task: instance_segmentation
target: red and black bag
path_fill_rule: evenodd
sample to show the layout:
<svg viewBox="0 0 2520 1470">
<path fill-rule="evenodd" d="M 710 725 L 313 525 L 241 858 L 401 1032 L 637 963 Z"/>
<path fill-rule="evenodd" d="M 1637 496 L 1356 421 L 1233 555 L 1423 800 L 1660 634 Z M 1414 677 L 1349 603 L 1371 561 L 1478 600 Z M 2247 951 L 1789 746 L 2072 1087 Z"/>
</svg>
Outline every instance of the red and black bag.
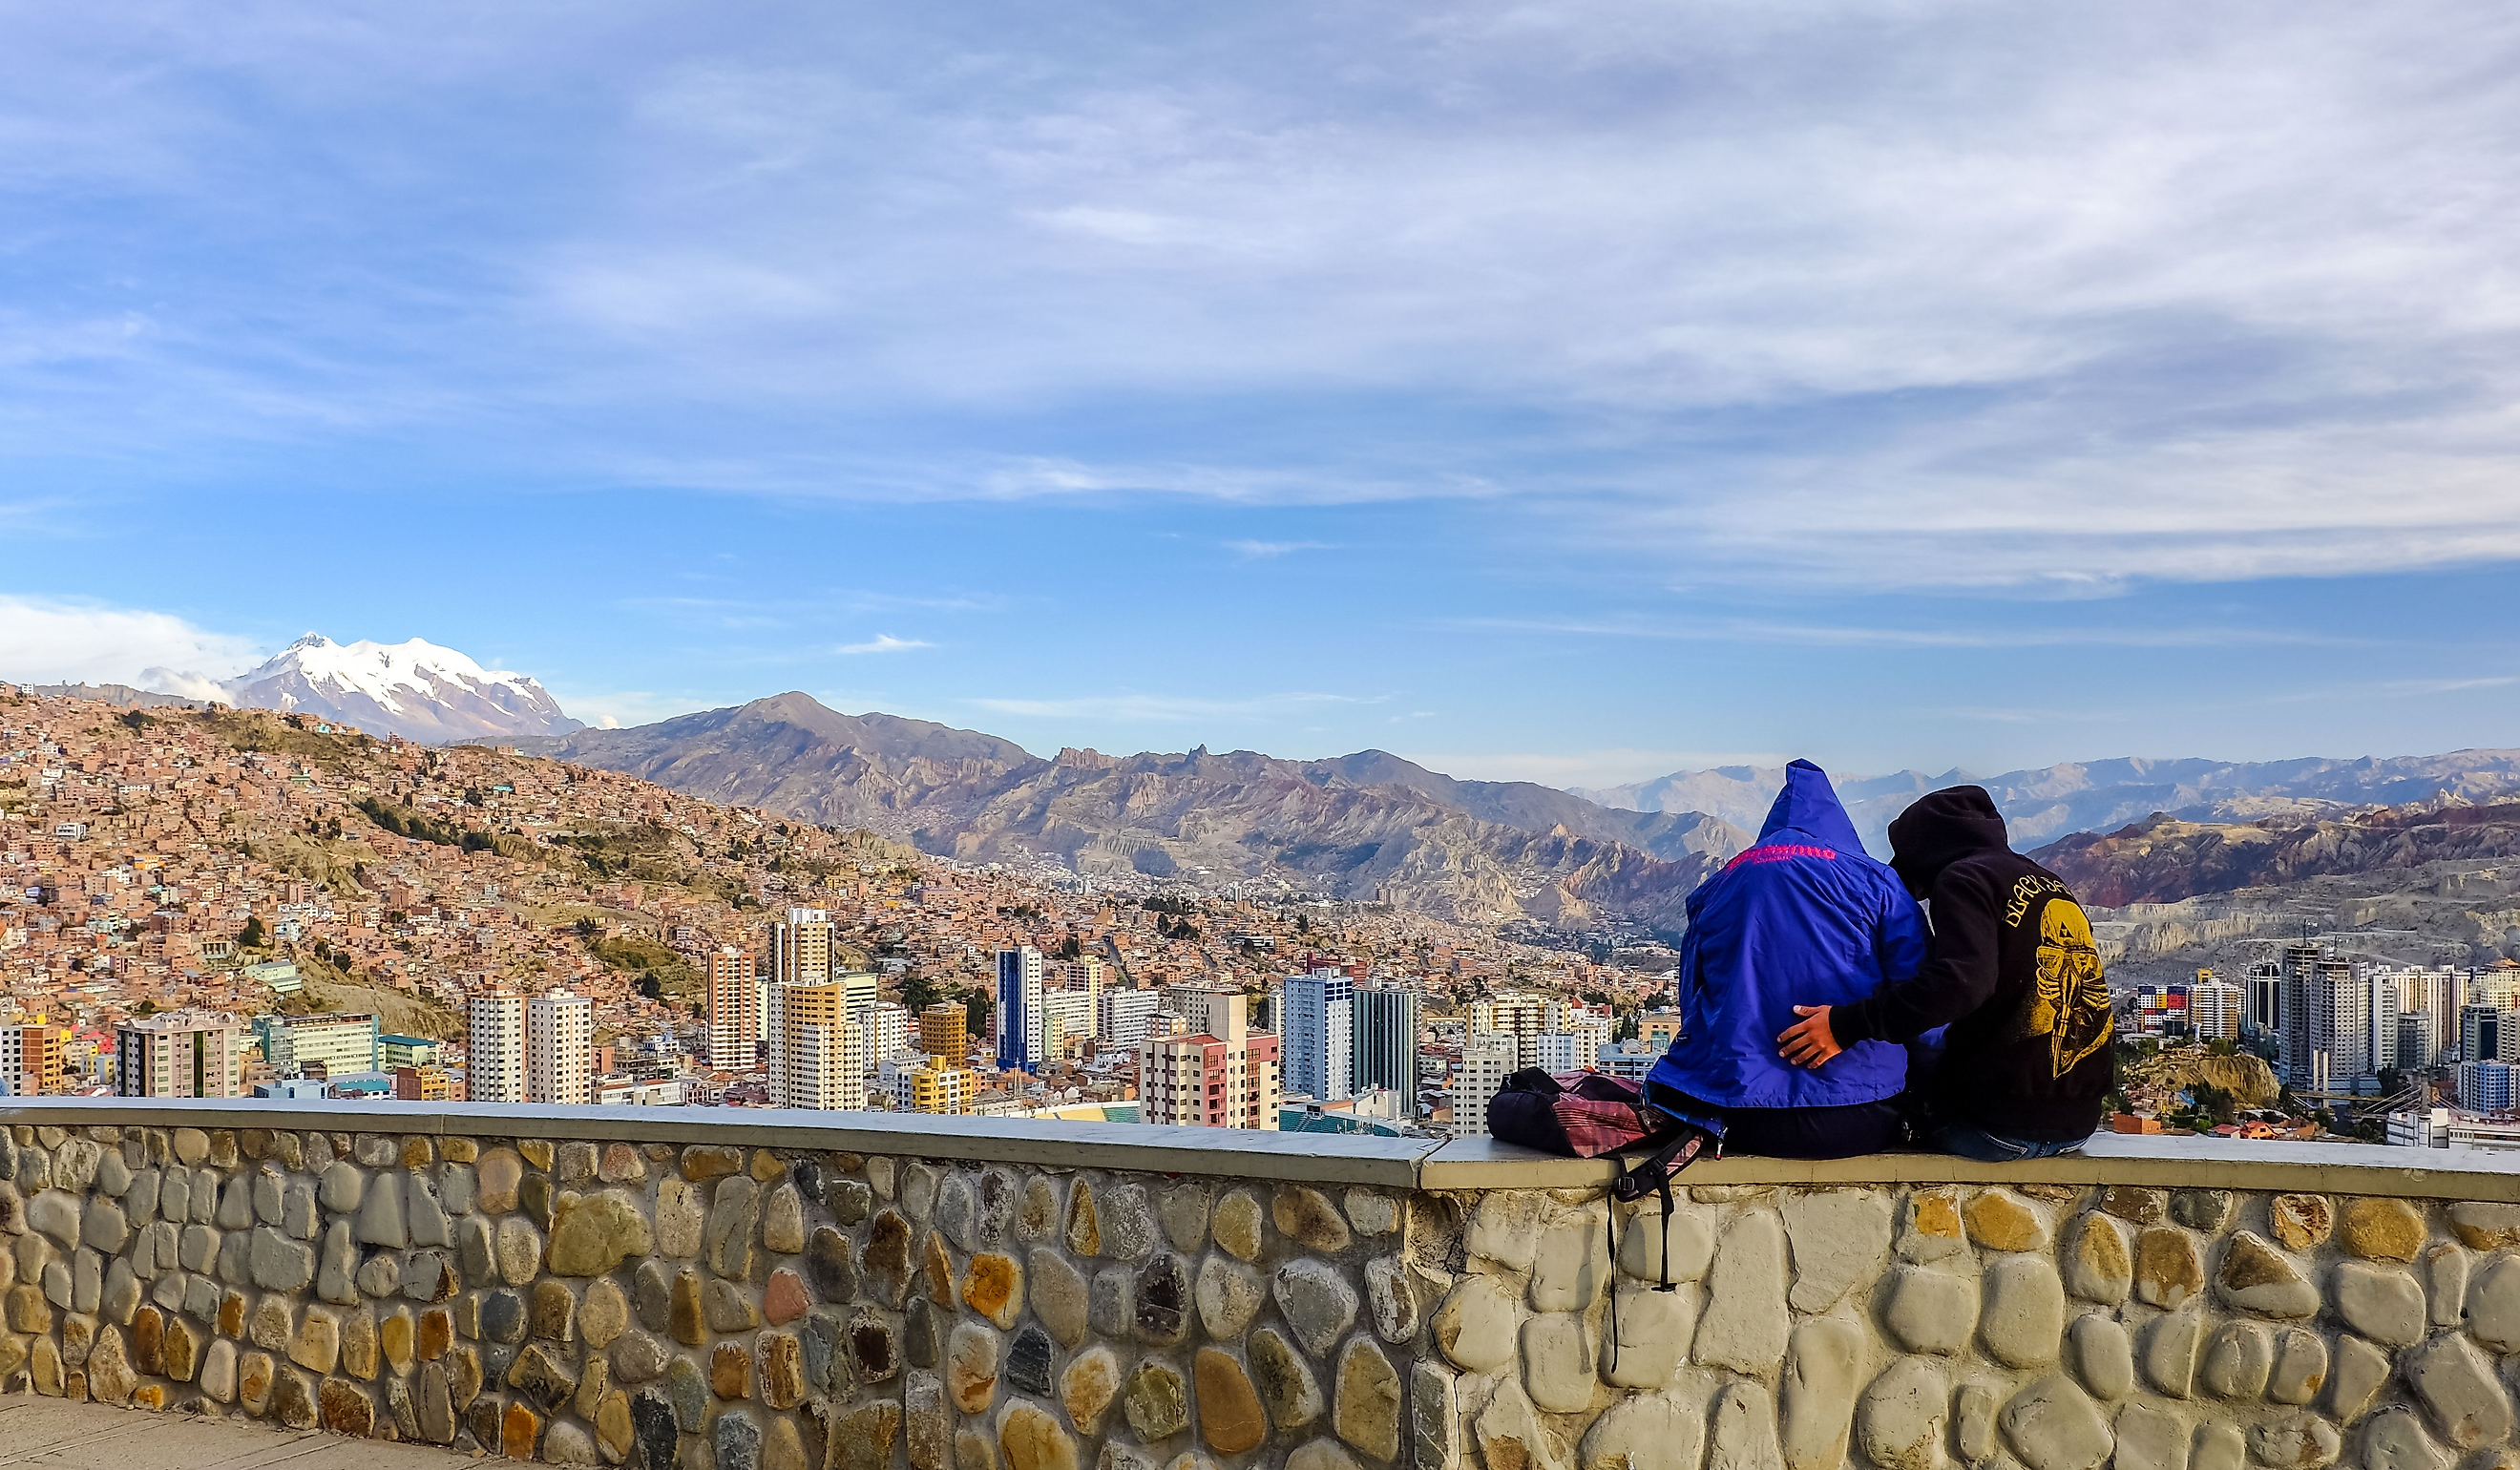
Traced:
<svg viewBox="0 0 2520 1470">
<path fill-rule="evenodd" d="M 1669 1220 L 1674 1208 L 1670 1178 L 1709 1148 L 1721 1155 L 1721 1133 L 1671 1117 L 1647 1104 L 1641 1085 L 1595 1071 L 1554 1076 L 1537 1067 L 1513 1073 L 1489 1102 L 1489 1134 L 1505 1141 L 1562 1156 L 1613 1158 L 1620 1171 L 1609 1186 L 1614 1199 L 1633 1204 L 1650 1190 L 1660 1193 L 1665 1227 L 1660 1291 L 1674 1290 L 1668 1271 Z M 1616 1156 L 1639 1148 L 1647 1150 L 1632 1160 Z M 1615 1254 L 1615 1210 L 1608 1220 Z"/>
</svg>

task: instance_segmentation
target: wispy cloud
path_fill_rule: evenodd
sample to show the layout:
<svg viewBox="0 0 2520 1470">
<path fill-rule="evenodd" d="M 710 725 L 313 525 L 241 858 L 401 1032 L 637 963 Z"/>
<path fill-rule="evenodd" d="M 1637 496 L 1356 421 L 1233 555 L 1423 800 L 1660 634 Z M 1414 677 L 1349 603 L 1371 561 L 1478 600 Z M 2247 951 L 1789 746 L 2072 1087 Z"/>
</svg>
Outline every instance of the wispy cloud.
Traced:
<svg viewBox="0 0 2520 1470">
<path fill-rule="evenodd" d="M 1694 623 L 1555 618 L 1495 618 L 1443 619 L 1442 626 L 1475 630 L 1585 638 L 1630 639 L 1701 643 L 1765 643 L 1825 646 L 1938 648 L 1995 648 L 2049 646 L 2211 647 L 2262 645 L 2343 646 L 2366 641 L 2282 629 L 2210 628 L 2045 627 L 1922 628 L 1807 625 L 1726 619 Z"/>
<path fill-rule="evenodd" d="M 933 646 L 925 641 L 898 639 L 888 634 L 879 634 L 875 639 L 838 646 L 832 651 L 837 654 L 846 655 L 875 654 L 900 652 Z"/>
<path fill-rule="evenodd" d="M 1230 540 L 1221 544 L 1242 559 L 1251 560 L 1277 559 L 1301 552 L 1331 550 L 1336 549 L 1332 543 L 1308 541 Z"/>
</svg>

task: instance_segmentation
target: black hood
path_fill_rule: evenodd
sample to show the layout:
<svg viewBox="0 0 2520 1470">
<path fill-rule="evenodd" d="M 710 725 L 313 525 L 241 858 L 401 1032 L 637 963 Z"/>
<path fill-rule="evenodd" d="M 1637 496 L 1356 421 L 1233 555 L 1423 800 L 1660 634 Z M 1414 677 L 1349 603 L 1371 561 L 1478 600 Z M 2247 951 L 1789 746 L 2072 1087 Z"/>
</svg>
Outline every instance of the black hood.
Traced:
<svg viewBox="0 0 2520 1470">
<path fill-rule="evenodd" d="M 1887 827 L 1893 850 L 1891 866 L 1911 893 L 1921 899 L 1942 871 L 1953 863 L 1979 852 L 2008 850 L 2008 837 L 2003 821 L 1988 791 L 1972 783 L 1932 792 L 1912 803 Z"/>
</svg>

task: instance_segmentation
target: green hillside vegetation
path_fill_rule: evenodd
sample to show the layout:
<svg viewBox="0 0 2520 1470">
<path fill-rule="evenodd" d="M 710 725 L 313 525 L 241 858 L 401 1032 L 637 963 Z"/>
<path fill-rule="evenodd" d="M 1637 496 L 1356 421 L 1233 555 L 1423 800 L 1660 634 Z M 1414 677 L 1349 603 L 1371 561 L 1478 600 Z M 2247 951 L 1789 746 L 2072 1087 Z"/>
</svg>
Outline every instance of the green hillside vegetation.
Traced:
<svg viewBox="0 0 2520 1470">
<path fill-rule="evenodd" d="M 310 729 L 301 717 L 242 710 L 205 710 L 185 717 L 203 725 L 222 741 L 237 750 L 289 756 L 338 772 L 350 769 L 376 748 L 379 742 L 369 735 L 324 735 Z"/>
<path fill-rule="evenodd" d="M 467 852 L 494 851 L 503 856 L 530 862 L 545 856 L 530 839 L 516 834 L 498 833 L 467 827 L 459 824 L 431 819 L 414 808 L 394 805 L 372 796 L 362 798 L 355 804 L 376 825 L 405 838 L 457 847 Z"/>
<path fill-rule="evenodd" d="M 579 932 L 585 937 L 590 953 L 608 968 L 633 975 L 640 990 L 652 998 L 693 1003 L 702 997 L 705 987 L 698 972 L 679 955 L 649 935 L 635 933 L 614 935 L 602 932 L 600 921 L 590 918 L 579 921 Z"/>
</svg>

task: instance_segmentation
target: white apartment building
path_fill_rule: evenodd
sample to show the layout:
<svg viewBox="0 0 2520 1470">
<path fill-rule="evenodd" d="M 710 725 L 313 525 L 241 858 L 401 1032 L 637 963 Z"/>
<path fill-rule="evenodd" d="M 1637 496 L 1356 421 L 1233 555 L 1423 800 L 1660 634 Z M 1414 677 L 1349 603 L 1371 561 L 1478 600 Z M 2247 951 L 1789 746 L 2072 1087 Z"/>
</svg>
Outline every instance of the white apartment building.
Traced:
<svg viewBox="0 0 2520 1470">
<path fill-rule="evenodd" d="M 528 1102 L 582 1105 L 591 1101 L 593 1086 L 592 1044 L 592 1000 L 563 989 L 557 989 L 526 1002 L 526 1047 L 525 1098 Z"/>
<path fill-rule="evenodd" d="M 468 1048 L 467 1079 L 468 1096 L 472 1101 L 518 1103 L 526 1101 L 527 1022 L 525 998 L 514 994 L 498 993 L 472 997 L 468 1008 Z"/>
<path fill-rule="evenodd" d="M 1472 1030 L 1467 1037 L 1453 1082 L 1453 1133 L 1456 1137 L 1482 1136 L 1488 1134 L 1488 1106 L 1507 1079 L 1523 1066 L 1518 1036 Z"/>
<path fill-rule="evenodd" d="M 1047 1054 L 1061 1055 L 1077 1044 L 1094 1040 L 1099 1032 L 1093 996 L 1085 990 L 1045 990 L 1039 998 Z"/>
<path fill-rule="evenodd" d="M 864 1023 L 871 1057 L 879 1060 L 909 1047 L 912 1034 L 910 1014 L 903 1006 L 890 1002 L 878 1002 L 870 1009 Z"/>
<path fill-rule="evenodd" d="M 715 1071 L 744 1071 L 755 1065 L 761 1030 L 760 991 L 751 955 L 736 946 L 722 946 L 707 957 L 707 1064 Z"/>
<path fill-rule="evenodd" d="M 1134 1049 L 1148 1034 L 1149 1020 L 1158 1013 L 1162 999 L 1159 992 L 1149 989 L 1102 990 L 1098 1002 L 1098 1028 L 1100 1036 L 1115 1047 Z"/>
<path fill-rule="evenodd" d="M 2188 1006 L 2191 1035 L 2201 1041 L 2238 1039 L 2246 995 L 2242 987 L 2219 980 L 2200 980 L 2189 987 Z"/>
</svg>

